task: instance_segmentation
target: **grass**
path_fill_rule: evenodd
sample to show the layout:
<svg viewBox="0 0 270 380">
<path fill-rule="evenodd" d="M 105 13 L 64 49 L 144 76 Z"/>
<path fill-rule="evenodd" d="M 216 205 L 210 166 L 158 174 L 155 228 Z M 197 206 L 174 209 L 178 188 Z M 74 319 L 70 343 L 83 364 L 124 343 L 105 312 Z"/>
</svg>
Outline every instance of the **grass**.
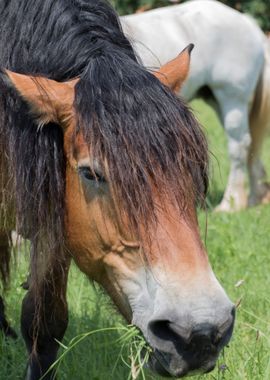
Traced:
<svg viewBox="0 0 270 380">
<path fill-rule="evenodd" d="M 215 370 L 207 375 L 194 377 L 195 380 L 270 380 L 270 297 L 269 293 L 270 277 L 270 262 L 269 258 L 270 240 L 269 226 L 270 206 L 262 206 L 232 214 L 214 214 L 211 210 L 221 198 L 226 182 L 229 168 L 225 136 L 213 112 L 202 101 L 194 101 L 193 106 L 198 116 L 206 128 L 213 154 L 211 170 L 212 176 L 208 203 L 210 208 L 207 214 L 207 233 L 206 244 L 214 271 L 233 301 L 238 304 L 237 318 L 234 335 L 229 347 L 224 351 Z M 68 291 L 68 297 L 70 313 L 70 323 L 60 351 L 60 359 L 57 364 L 59 380 L 97 380 L 158 379 L 145 370 L 138 374 L 141 365 L 138 353 L 143 349 L 144 343 L 134 327 L 127 327 L 109 300 L 97 286 L 90 283 L 74 266 L 71 270 Z M 20 336 L 16 342 L 0 340 L 0 380 L 21 380 L 25 369 L 26 355 L 23 341 Z M 20 286 L 26 275 L 26 265 L 22 256 L 18 261 L 18 268 L 7 297 L 8 313 L 11 323 L 19 331 L 19 320 L 20 304 L 25 291 Z M 264 159 L 270 170 L 270 141 L 267 142 L 264 154 Z M 206 227 L 206 215 L 201 211 L 199 217 L 203 237 Z"/>
</svg>

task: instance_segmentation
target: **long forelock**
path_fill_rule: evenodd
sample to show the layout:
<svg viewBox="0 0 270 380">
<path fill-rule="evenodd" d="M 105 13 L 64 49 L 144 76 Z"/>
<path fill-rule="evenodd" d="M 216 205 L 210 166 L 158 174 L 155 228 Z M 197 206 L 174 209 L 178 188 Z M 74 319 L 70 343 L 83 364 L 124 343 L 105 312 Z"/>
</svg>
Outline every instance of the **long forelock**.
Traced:
<svg viewBox="0 0 270 380">
<path fill-rule="evenodd" d="M 124 53 L 110 51 L 102 52 L 92 60 L 76 88 L 75 108 L 78 116 L 77 133 L 82 131 L 85 141 L 89 146 L 94 157 L 101 163 L 107 162 L 109 169 L 109 181 L 118 204 L 128 216 L 132 228 L 138 229 L 142 224 L 146 226 L 156 220 L 155 204 L 157 195 L 162 200 L 169 199 L 182 212 L 196 199 L 203 201 L 207 187 L 208 162 L 207 143 L 199 125 L 186 104 L 165 87 L 151 74 Z"/>
</svg>

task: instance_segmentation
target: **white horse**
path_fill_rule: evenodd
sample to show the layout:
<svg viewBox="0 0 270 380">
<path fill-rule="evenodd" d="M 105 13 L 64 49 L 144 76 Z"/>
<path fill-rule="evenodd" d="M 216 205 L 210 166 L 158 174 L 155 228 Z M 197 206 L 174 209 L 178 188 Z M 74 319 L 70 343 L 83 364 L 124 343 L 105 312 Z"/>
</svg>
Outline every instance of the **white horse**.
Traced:
<svg viewBox="0 0 270 380">
<path fill-rule="evenodd" d="M 270 123 L 270 44 L 265 35 L 251 18 L 236 11 L 216 1 L 210 0 L 195 0 L 183 4 L 154 10 L 143 13 L 122 17 L 122 24 L 125 32 L 132 42 L 139 56 L 147 67 L 155 68 L 165 63 L 173 57 L 184 47 L 192 41 L 195 45 L 189 78 L 181 90 L 181 94 L 188 100 L 200 95 L 212 94 L 215 101 L 217 111 L 228 137 L 228 147 L 231 167 L 227 185 L 223 199 L 218 209 L 226 211 L 237 210 L 246 207 L 248 199 L 245 187 L 245 172 L 248 167 L 250 183 L 249 205 L 252 205 L 270 200 L 270 188 L 265 181 L 265 171 L 259 157 L 262 143 L 267 127 Z"/>
</svg>

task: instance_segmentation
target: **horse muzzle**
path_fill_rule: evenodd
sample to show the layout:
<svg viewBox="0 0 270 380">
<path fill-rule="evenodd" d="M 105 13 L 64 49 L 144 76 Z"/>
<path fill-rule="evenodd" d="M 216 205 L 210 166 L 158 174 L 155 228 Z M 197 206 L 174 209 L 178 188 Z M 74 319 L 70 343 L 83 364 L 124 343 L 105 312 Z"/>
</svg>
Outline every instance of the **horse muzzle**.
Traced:
<svg viewBox="0 0 270 380">
<path fill-rule="evenodd" d="M 153 349 L 152 354 L 149 359 L 148 366 L 151 370 L 164 377 L 173 377 L 178 378 L 197 373 L 207 373 L 213 370 L 216 364 L 219 354 L 223 347 L 227 345 L 232 335 L 235 317 L 235 308 L 233 307 L 229 319 L 219 327 L 206 323 L 200 324 L 194 327 L 191 332 L 187 332 L 182 328 L 165 320 L 152 321 L 149 325 L 149 331 L 150 343 Z"/>
</svg>

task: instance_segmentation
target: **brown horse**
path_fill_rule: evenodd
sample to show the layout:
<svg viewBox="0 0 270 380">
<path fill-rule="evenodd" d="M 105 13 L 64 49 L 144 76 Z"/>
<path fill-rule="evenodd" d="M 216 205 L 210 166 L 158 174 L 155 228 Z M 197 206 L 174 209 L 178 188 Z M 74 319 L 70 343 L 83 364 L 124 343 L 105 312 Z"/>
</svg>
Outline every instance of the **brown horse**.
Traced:
<svg viewBox="0 0 270 380">
<path fill-rule="evenodd" d="M 31 9 L 24 13 L 24 23 L 28 18 L 37 24 L 34 32 L 38 33 L 40 7 L 46 3 L 48 22 L 52 24 L 49 35 L 59 48 L 67 42 L 66 57 L 62 57 L 59 49 L 51 55 L 43 23 L 40 39 L 30 33 L 25 57 L 22 40 L 18 49 L 22 55 L 16 59 L 16 45 L 11 34 L 5 39 L 0 27 L 0 39 L 6 55 L 6 69 L 0 73 L 1 220 L 2 230 L 1 239 L 2 275 L 5 280 L 8 273 L 8 232 L 15 227 L 32 243 L 29 290 L 23 302 L 22 315 L 22 332 L 30 355 L 26 379 L 36 380 L 43 376 L 55 359 L 59 345 L 67 327 L 68 315 L 66 299 L 66 287 L 69 268 L 72 258 L 86 275 L 103 286 L 127 320 L 138 327 L 154 351 L 149 361 L 152 369 L 162 375 L 180 377 L 196 370 L 207 372 L 214 368 L 218 355 L 231 336 L 234 319 L 234 307 L 213 274 L 200 238 L 196 214 L 196 204 L 204 199 L 207 185 L 207 149 L 204 136 L 189 109 L 158 78 L 173 89 L 177 90 L 188 73 L 190 48 L 186 49 L 177 59 L 167 64 L 154 76 L 138 64 L 128 43 L 119 28 L 116 17 L 110 7 L 103 2 L 63 8 L 61 14 L 56 14 L 65 2 L 48 0 L 33 2 Z M 49 55 L 51 69 L 44 65 L 40 57 L 29 60 L 29 52 L 34 52 L 42 38 L 46 39 L 44 60 Z M 75 24 L 67 29 L 54 26 L 62 17 L 66 23 L 69 15 Z M 78 47 L 77 54 L 81 54 L 84 42 L 90 50 L 76 62 L 77 56 L 74 52 L 70 61 L 69 52 Z M 0 3 L 0 11 L 6 20 L 14 10 Z M 92 28 L 87 42 L 81 29 L 85 24 Z M 44 378 L 53 380 L 55 374 L 51 371 Z M 63 75 L 64 60 L 70 63 Z M 72 80 L 63 80 L 65 76 L 78 77 Z M 78 27 L 80 34 L 70 36 Z M 30 75 L 13 72 L 15 68 Z M 37 7 L 36 19 L 32 19 L 32 14 Z M 79 65 L 81 59 L 86 61 L 84 66 Z M 105 30 L 109 23 L 110 35 Z"/>
</svg>

